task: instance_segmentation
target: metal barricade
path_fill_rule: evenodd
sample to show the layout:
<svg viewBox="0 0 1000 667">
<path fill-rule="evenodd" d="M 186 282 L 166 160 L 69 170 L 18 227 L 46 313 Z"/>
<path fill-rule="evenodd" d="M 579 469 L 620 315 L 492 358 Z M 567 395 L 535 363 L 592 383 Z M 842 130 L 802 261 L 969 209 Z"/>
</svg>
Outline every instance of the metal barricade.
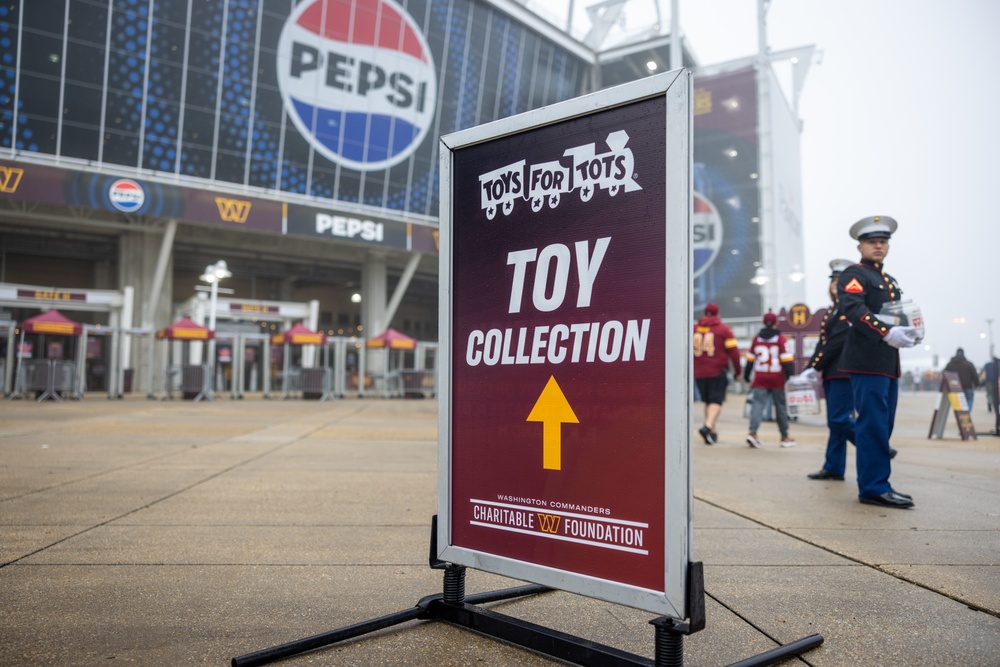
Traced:
<svg viewBox="0 0 1000 667">
<path fill-rule="evenodd" d="M 53 360 L 51 373 L 52 391 L 55 396 L 64 397 L 68 396 L 78 400 L 83 397 L 79 387 L 79 375 L 77 372 L 77 366 L 75 362 L 64 360 Z"/>
<path fill-rule="evenodd" d="M 170 366 L 165 369 L 163 381 L 164 382 L 162 391 L 156 398 L 160 400 L 168 399 L 173 400 L 173 392 L 181 390 L 181 375 L 182 369 L 178 366 Z"/>
<path fill-rule="evenodd" d="M 280 381 L 283 389 L 281 397 L 282 400 L 287 399 L 291 393 L 301 391 L 302 387 L 302 377 L 301 373 L 302 369 L 298 367 L 288 368 L 287 372 L 279 372 Z"/>
<path fill-rule="evenodd" d="M 54 394 L 51 389 L 51 361 L 44 359 L 34 359 L 32 360 L 22 360 L 19 371 L 20 376 L 17 383 L 18 391 L 26 393 L 38 392 L 37 401 L 41 401 L 51 397 L 61 401 L 59 396 Z"/>
<path fill-rule="evenodd" d="M 182 367 L 181 380 L 181 390 L 185 399 L 189 398 L 196 402 L 203 399 L 214 400 L 215 397 L 210 384 L 211 379 L 208 364 L 200 364 L 196 365 L 189 365 Z"/>
<path fill-rule="evenodd" d="M 313 367 L 311 368 L 302 368 L 300 373 L 301 389 L 303 399 L 310 399 L 327 400 L 332 397 L 332 376 L 331 369 L 326 367 Z"/>
<path fill-rule="evenodd" d="M 51 398 L 56 401 L 60 401 L 67 396 L 78 400 L 82 398 L 82 393 L 79 388 L 79 376 L 77 372 L 77 366 L 74 362 L 62 360 L 35 359 L 21 361 L 16 382 L 16 390 L 14 396 L 36 392 L 38 402 Z"/>
<path fill-rule="evenodd" d="M 402 386 L 402 392 L 404 396 L 411 397 L 419 396 L 425 398 L 436 396 L 436 371 L 432 370 L 399 370 Z"/>
<path fill-rule="evenodd" d="M 387 372 L 384 376 L 384 396 L 387 398 L 403 396 L 403 381 L 401 371 L 395 370 Z"/>
</svg>

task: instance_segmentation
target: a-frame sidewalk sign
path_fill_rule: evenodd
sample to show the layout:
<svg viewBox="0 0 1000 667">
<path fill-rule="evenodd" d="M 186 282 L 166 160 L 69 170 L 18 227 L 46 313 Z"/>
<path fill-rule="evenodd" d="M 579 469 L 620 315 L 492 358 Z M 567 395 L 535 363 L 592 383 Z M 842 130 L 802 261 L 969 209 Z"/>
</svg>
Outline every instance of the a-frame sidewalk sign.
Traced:
<svg viewBox="0 0 1000 667">
<path fill-rule="evenodd" d="M 682 665 L 684 636 L 702 629 L 706 621 L 701 563 L 692 562 L 691 369 L 691 296 L 692 78 L 688 70 L 676 70 L 445 136 L 440 139 L 440 292 L 438 516 L 431 546 L 430 565 L 444 569 L 444 594 L 426 597 L 413 609 L 235 660 L 239 667 L 317 647 L 414 618 L 445 620 L 579 665 Z M 653 660 L 478 607 L 476 603 L 538 593 L 552 588 L 656 613 Z M 466 567 L 530 582 L 535 585 L 465 597 Z M 815 635 L 759 657 L 764 665 L 819 645 L 823 637 Z"/>
<path fill-rule="evenodd" d="M 927 439 L 935 438 L 943 438 L 947 420 L 949 413 L 954 412 L 961 440 L 978 439 L 975 427 L 971 418 L 971 412 L 957 372 L 945 371 L 941 376 L 939 404 L 935 410 L 932 419 Z"/>
</svg>

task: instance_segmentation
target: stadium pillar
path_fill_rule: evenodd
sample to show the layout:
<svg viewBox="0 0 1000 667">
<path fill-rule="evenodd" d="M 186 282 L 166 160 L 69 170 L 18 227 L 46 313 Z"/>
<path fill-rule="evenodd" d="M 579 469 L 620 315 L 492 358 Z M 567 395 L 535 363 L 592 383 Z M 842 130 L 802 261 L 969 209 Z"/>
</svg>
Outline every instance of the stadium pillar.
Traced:
<svg viewBox="0 0 1000 667">
<path fill-rule="evenodd" d="M 169 324 L 172 295 L 172 281 L 166 278 L 172 274 L 172 257 L 173 241 L 177 223 L 171 219 L 161 234 L 146 230 L 122 233 L 119 246 L 119 265 L 121 269 L 115 289 L 122 289 L 126 286 L 133 286 L 139 311 L 135 314 L 143 327 L 153 329 Z M 150 365 L 148 345 L 139 345 L 132 348 L 127 358 L 123 358 L 124 367 L 134 369 L 134 386 L 145 386 L 145 375 Z"/>
</svg>

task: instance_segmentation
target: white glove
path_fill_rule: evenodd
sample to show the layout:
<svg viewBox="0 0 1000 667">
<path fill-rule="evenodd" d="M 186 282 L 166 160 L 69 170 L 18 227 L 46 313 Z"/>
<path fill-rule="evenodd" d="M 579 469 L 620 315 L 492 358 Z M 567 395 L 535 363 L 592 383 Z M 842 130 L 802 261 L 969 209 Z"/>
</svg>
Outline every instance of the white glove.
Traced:
<svg viewBox="0 0 1000 667">
<path fill-rule="evenodd" d="M 913 347 L 916 343 L 917 336 L 915 327 L 909 326 L 900 326 L 893 326 L 889 331 L 882 339 L 889 345 L 896 348 L 906 348 Z"/>
<path fill-rule="evenodd" d="M 818 374 L 814 368 L 806 368 L 800 375 L 801 378 L 808 381 L 815 381 Z"/>
</svg>

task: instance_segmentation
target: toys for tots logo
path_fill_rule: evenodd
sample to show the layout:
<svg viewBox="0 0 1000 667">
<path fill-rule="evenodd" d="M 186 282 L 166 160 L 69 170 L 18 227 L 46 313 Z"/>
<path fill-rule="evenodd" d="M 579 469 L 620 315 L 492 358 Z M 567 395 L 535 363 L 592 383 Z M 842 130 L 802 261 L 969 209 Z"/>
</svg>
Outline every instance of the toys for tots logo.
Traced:
<svg viewBox="0 0 1000 667">
<path fill-rule="evenodd" d="M 605 189 L 612 198 L 621 191 L 632 192 L 642 189 L 634 179 L 634 158 L 632 150 L 626 146 L 630 138 L 625 130 L 610 132 L 605 141 L 609 151 L 597 153 L 596 142 L 566 149 L 560 159 L 533 164 L 521 160 L 480 175 L 481 207 L 491 221 L 499 210 L 510 216 L 518 199 L 528 200 L 533 212 L 537 212 L 547 205 L 551 208 L 557 207 L 563 195 L 578 191 L 582 202 L 589 202 L 597 189 Z"/>
</svg>

